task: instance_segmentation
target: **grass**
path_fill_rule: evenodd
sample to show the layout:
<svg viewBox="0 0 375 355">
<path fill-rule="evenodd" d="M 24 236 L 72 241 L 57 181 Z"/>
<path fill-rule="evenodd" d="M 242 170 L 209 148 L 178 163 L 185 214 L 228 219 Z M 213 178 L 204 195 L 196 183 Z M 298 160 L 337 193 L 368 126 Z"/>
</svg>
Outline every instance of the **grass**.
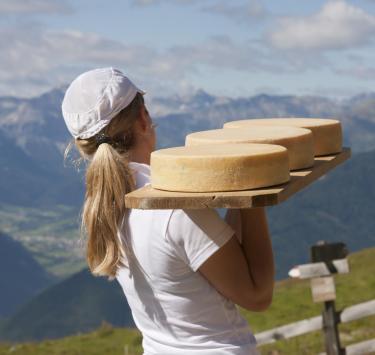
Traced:
<svg viewBox="0 0 375 355">
<path fill-rule="evenodd" d="M 87 334 L 78 335 L 57 340 L 51 340 L 38 343 L 14 344 L 16 345 L 6 344 L 0 345 L 0 354 L 29 355 L 98 355 L 108 354 L 113 355 L 141 355 L 143 351 L 141 344 L 142 338 L 139 332 L 134 329 L 116 329 L 107 324 L 103 324 L 97 331 Z"/>
<path fill-rule="evenodd" d="M 80 354 L 85 355 L 108 354 L 135 355 L 142 354 L 141 341 L 141 336 L 137 330 L 114 328 L 105 323 L 100 329 L 92 333 L 36 343 L 18 344 L 14 345 L 8 344 L 0 344 L 0 354 L 41 355 L 47 354 L 68 355 Z M 269 329 L 303 319 L 320 315 L 322 308 L 322 304 L 314 304 L 312 300 L 309 281 L 288 279 L 277 283 L 275 288 L 273 304 L 265 313 L 255 313 L 241 310 L 242 314 L 248 321 L 254 333 Z M 349 255 L 350 273 L 335 276 L 336 289 L 337 293 L 336 306 L 337 310 L 359 303 L 374 299 L 375 293 L 375 248 L 371 248 Z M 324 351 L 324 341 L 321 331 L 316 331 L 305 335 L 281 341 L 258 348 L 263 355 L 289 355 L 316 354 Z M 357 321 L 339 325 L 340 337 L 343 346 L 370 339 L 375 338 L 375 317 L 371 316 Z"/>
<path fill-rule="evenodd" d="M 254 313 L 242 311 L 255 333 L 300 320 L 320 315 L 323 307 L 321 303 L 313 304 L 309 280 L 297 280 L 289 279 L 276 283 L 273 303 L 266 313 Z M 375 298 L 375 248 L 371 248 L 353 254 L 349 256 L 350 273 L 335 276 L 336 294 L 336 309 L 339 310 L 352 305 L 370 300 Z M 321 330 L 308 334 L 261 347 L 262 354 L 303 354 L 316 354 L 325 350 Z M 338 325 L 342 340 L 342 345 L 347 345 L 368 339 L 375 338 L 375 317 L 371 316 L 354 322 Z"/>
</svg>

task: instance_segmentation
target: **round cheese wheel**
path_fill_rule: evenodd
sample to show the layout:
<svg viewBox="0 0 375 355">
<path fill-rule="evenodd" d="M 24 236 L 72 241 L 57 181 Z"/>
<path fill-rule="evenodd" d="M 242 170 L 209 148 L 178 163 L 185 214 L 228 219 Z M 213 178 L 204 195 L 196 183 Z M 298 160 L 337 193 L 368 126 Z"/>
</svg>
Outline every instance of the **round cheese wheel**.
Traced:
<svg viewBox="0 0 375 355">
<path fill-rule="evenodd" d="M 288 153 L 286 148 L 277 145 L 263 144 L 230 144 L 214 145 L 210 145 L 177 147 L 158 150 L 151 153 L 151 184 L 153 188 L 171 191 L 192 192 L 203 192 L 226 191 L 244 190 L 275 185 L 287 182 L 290 178 L 289 171 Z"/>
<path fill-rule="evenodd" d="M 266 118 L 264 119 L 253 119 L 234 121 L 228 122 L 224 124 L 224 128 L 242 128 L 257 125 L 271 125 L 294 126 L 309 129 L 312 131 L 314 140 L 314 155 L 317 156 L 335 154 L 342 151 L 342 129 L 340 121 L 332 119 L 312 118 Z"/>
<path fill-rule="evenodd" d="M 296 127 L 270 126 L 255 126 L 251 127 L 224 129 L 218 129 L 192 133 L 186 136 L 185 144 L 188 146 L 206 144 L 241 143 L 265 143 L 281 145 L 288 149 L 289 161 L 289 166 L 290 170 L 303 169 L 313 166 L 314 162 L 314 153 L 313 136 L 311 130 Z"/>
</svg>

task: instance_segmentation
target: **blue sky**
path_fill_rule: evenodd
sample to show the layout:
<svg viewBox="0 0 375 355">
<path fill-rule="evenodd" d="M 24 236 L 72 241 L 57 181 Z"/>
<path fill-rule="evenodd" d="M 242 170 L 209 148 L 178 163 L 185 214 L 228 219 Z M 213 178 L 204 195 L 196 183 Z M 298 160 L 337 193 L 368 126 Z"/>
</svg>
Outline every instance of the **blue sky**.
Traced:
<svg viewBox="0 0 375 355">
<path fill-rule="evenodd" d="M 0 94 L 31 97 L 67 83 L 83 71 L 96 67 L 113 66 L 122 70 L 139 86 L 145 89 L 151 96 L 189 95 L 200 89 L 219 96 L 242 97 L 263 93 L 274 94 L 318 95 L 334 97 L 345 97 L 368 91 L 374 91 L 375 71 L 375 0 L 284 1 L 276 0 L 112 0 L 0 0 Z"/>
</svg>

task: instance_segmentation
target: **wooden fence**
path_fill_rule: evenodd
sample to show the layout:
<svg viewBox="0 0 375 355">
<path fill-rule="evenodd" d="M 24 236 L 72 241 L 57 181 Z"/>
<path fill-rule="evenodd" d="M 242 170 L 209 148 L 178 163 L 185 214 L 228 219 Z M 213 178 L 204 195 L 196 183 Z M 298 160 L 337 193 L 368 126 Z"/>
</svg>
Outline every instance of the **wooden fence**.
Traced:
<svg viewBox="0 0 375 355">
<path fill-rule="evenodd" d="M 323 329 L 323 316 L 317 316 L 312 318 L 306 319 L 282 326 L 256 334 L 255 336 L 257 340 L 258 346 L 273 343 L 279 340 L 286 339 Z M 339 323 L 345 323 L 369 316 L 375 315 L 375 299 L 370 301 L 351 306 L 344 309 L 339 313 Z M 345 349 L 345 354 L 349 355 L 360 354 L 368 354 L 375 351 L 375 339 L 347 346 Z"/>
<path fill-rule="evenodd" d="M 313 302 L 324 302 L 324 307 L 321 316 L 306 319 L 265 331 L 255 335 L 259 347 L 282 339 L 286 339 L 322 329 L 324 333 L 326 353 L 319 354 L 336 355 L 354 355 L 375 353 L 375 339 L 365 341 L 342 348 L 340 342 L 338 327 L 338 323 L 345 323 L 369 316 L 375 315 L 375 299 L 346 308 L 338 312 L 335 309 L 335 303 L 336 293 L 334 281 L 332 274 L 349 272 L 349 264 L 345 257 L 348 253 L 346 245 L 342 243 L 330 243 L 320 242 L 311 248 L 311 255 L 312 263 L 298 266 L 292 269 L 288 274 L 292 277 L 296 277 L 302 279 L 310 279 Z"/>
</svg>

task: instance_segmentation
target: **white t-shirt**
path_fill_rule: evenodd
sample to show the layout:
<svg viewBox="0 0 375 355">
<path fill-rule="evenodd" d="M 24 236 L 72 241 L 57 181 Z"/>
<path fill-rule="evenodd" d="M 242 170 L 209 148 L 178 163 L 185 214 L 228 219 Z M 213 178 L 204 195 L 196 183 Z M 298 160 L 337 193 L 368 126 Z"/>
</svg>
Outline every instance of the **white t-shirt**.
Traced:
<svg viewBox="0 0 375 355">
<path fill-rule="evenodd" d="M 117 279 L 124 291 L 131 309 L 135 323 L 143 336 L 144 355 L 240 355 L 259 354 L 255 348 L 256 342 L 245 319 L 240 315 L 235 305 L 215 290 L 197 270 L 207 259 L 233 236 L 233 229 L 221 219 L 215 210 L 208 209 L 200 210 L 147 210 L 131 209 L 119 235 L 130 247 L 134 256 L 128 259 L 128 267 L 119 268 Z M 137 188 L 149 183 L 150 170 L 148 165 L 131 162 L 130 166 L 136 173 Z"/>
</svg>

